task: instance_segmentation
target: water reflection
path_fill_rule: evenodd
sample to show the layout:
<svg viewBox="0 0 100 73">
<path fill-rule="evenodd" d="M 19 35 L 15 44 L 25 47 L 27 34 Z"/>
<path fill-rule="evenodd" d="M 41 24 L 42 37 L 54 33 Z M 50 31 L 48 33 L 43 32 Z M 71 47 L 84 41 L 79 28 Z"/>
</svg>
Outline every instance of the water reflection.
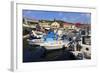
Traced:
<svg viewBox="0 0 100 73">
<path fill-rule="evenodd" d="M 46 50 L 45 48 L 38 45 L 28 45 L 26 41 L 26 38 L 24 41 L 24 44 L 22 44 L 26 47 L 24 48 L 23 49 L 23 62 L 33 62 L 46 61 L 52 61 L 65 60 L 76 60 L 76 57 L 72 54 L 74 53 L 72 53 L 64 48 L 63 48 L 56 50 Z"/>
</svg>

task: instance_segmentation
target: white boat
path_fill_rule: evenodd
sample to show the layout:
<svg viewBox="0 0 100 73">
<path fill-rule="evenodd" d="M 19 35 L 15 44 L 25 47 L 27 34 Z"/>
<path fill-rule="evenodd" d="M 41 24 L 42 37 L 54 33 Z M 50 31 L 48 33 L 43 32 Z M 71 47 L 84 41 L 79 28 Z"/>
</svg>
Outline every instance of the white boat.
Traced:
<svg viewBox="0 0 100 73">
<path fill-rule="evenodd" d="M 34 39 L 32 40 L 28 40 L 29 44 L 32 45 L 39 45 L 44 47 L 44 48 L 49 50 L 50 49 L 59 49 L 64 48 L 62 47 L 66 44 L 60 40 L 61 41 L 57 41 L 49 42 L 51 41 L 47 42 L 46 42 L 41 39 Z"/>
<path fill-rule="evenodd" d="M 38 45 L 42 46 L 46 49 L 60 49 L 64 47 L 65 46 L 67 46 L 67 43 L 62 41 L 63 40 L 55 40 L 51 37 L 46 38 L 46 41 L 44 41 L 45 39 L 44 38 L 42 39 L 43 38 L 39 39 L 28 40 L 29 42 L 29 44 L 34 45 Z M 32 31 L 34 35 L 35 36 L 39 36 L 35 33 L 37 32 Z M 50 36 L 49 34 L 48 36 Z"/>
</svg>

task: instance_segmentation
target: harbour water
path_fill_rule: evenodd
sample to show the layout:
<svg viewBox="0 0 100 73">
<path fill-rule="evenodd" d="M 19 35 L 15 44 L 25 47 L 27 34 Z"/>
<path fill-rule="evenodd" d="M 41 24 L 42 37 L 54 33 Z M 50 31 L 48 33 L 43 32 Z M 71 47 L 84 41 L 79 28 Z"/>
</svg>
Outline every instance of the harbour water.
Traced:
<svg viewBox="0 0 100 73">
<path fill-rule="evenodd" d="M 45 48 L 38 45 L 29 45 L 26 40 L 25 38 L 23 41 L 24 42 L 23 47 L 24 45 L 23 50 L 23 62 L 33 62 L 46 61 L 55 61 L 68 60 L 76 60 L 76 58 L 74 54 L 64 48 L 52 50 L 46 50 Z"/>
</svg>

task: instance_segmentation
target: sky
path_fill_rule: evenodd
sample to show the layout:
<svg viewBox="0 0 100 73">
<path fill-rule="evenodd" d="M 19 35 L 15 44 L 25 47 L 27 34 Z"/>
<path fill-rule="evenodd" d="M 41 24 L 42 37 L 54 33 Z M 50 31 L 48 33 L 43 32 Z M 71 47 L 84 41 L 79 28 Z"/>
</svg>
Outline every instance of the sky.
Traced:
<svg viewBox="0 0 100 73">
<path fill-rule="evenodd" d="M 76 23 L 89 24 L 91 24 L 91 13 L 75 12 L 67 12 L 53 11 L 46 11 L 32 10 L 23 10 L 22 15 L 23 13 L 23 17 L 29 18 L 37 20 L 43 20 L 41 19 L 46 20 L 54 20 L 54 19 L 58 20 L 62 20 L 67 22 Z"/>
</svg>

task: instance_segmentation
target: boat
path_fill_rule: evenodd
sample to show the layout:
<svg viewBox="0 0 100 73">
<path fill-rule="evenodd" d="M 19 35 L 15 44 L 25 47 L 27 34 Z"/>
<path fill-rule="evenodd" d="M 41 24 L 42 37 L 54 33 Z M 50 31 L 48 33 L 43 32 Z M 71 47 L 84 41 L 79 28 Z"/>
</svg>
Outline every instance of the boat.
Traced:
<svg viewBox="0 0 100 73">
<path fill-rule="evenodd" d="M 46 49 L 60 49 L 64 47 L 65 43 L 65 42 L 62 41 L 64 40 L 59 40 L 57 35 L 53 32 L 49 32 L 47 33 L 49 34 L 45 35 L 39 39 L 33 39 L 29 40 L 28 38 L 27 42 L 28 41 L 30 45 L 38 45 L 44 47 Z M 39 36 L 34 32 L 33 32 L 35 36 Z"/>
<path fill-rule="evenodd" d="M 29 40 L 28 38 L 27 42 L 28 41 L 30 45 L 38 45 L 43 47 L 48 50 L 51 49 L 59 49 L 64 48 L 62 47 L 66 44 L 64 42 L 60 40 L 58 41 L 52 41 L 54 42 L 49 41 L 45 41 L 42 39 L 37 39 Z"/>
</svg>

